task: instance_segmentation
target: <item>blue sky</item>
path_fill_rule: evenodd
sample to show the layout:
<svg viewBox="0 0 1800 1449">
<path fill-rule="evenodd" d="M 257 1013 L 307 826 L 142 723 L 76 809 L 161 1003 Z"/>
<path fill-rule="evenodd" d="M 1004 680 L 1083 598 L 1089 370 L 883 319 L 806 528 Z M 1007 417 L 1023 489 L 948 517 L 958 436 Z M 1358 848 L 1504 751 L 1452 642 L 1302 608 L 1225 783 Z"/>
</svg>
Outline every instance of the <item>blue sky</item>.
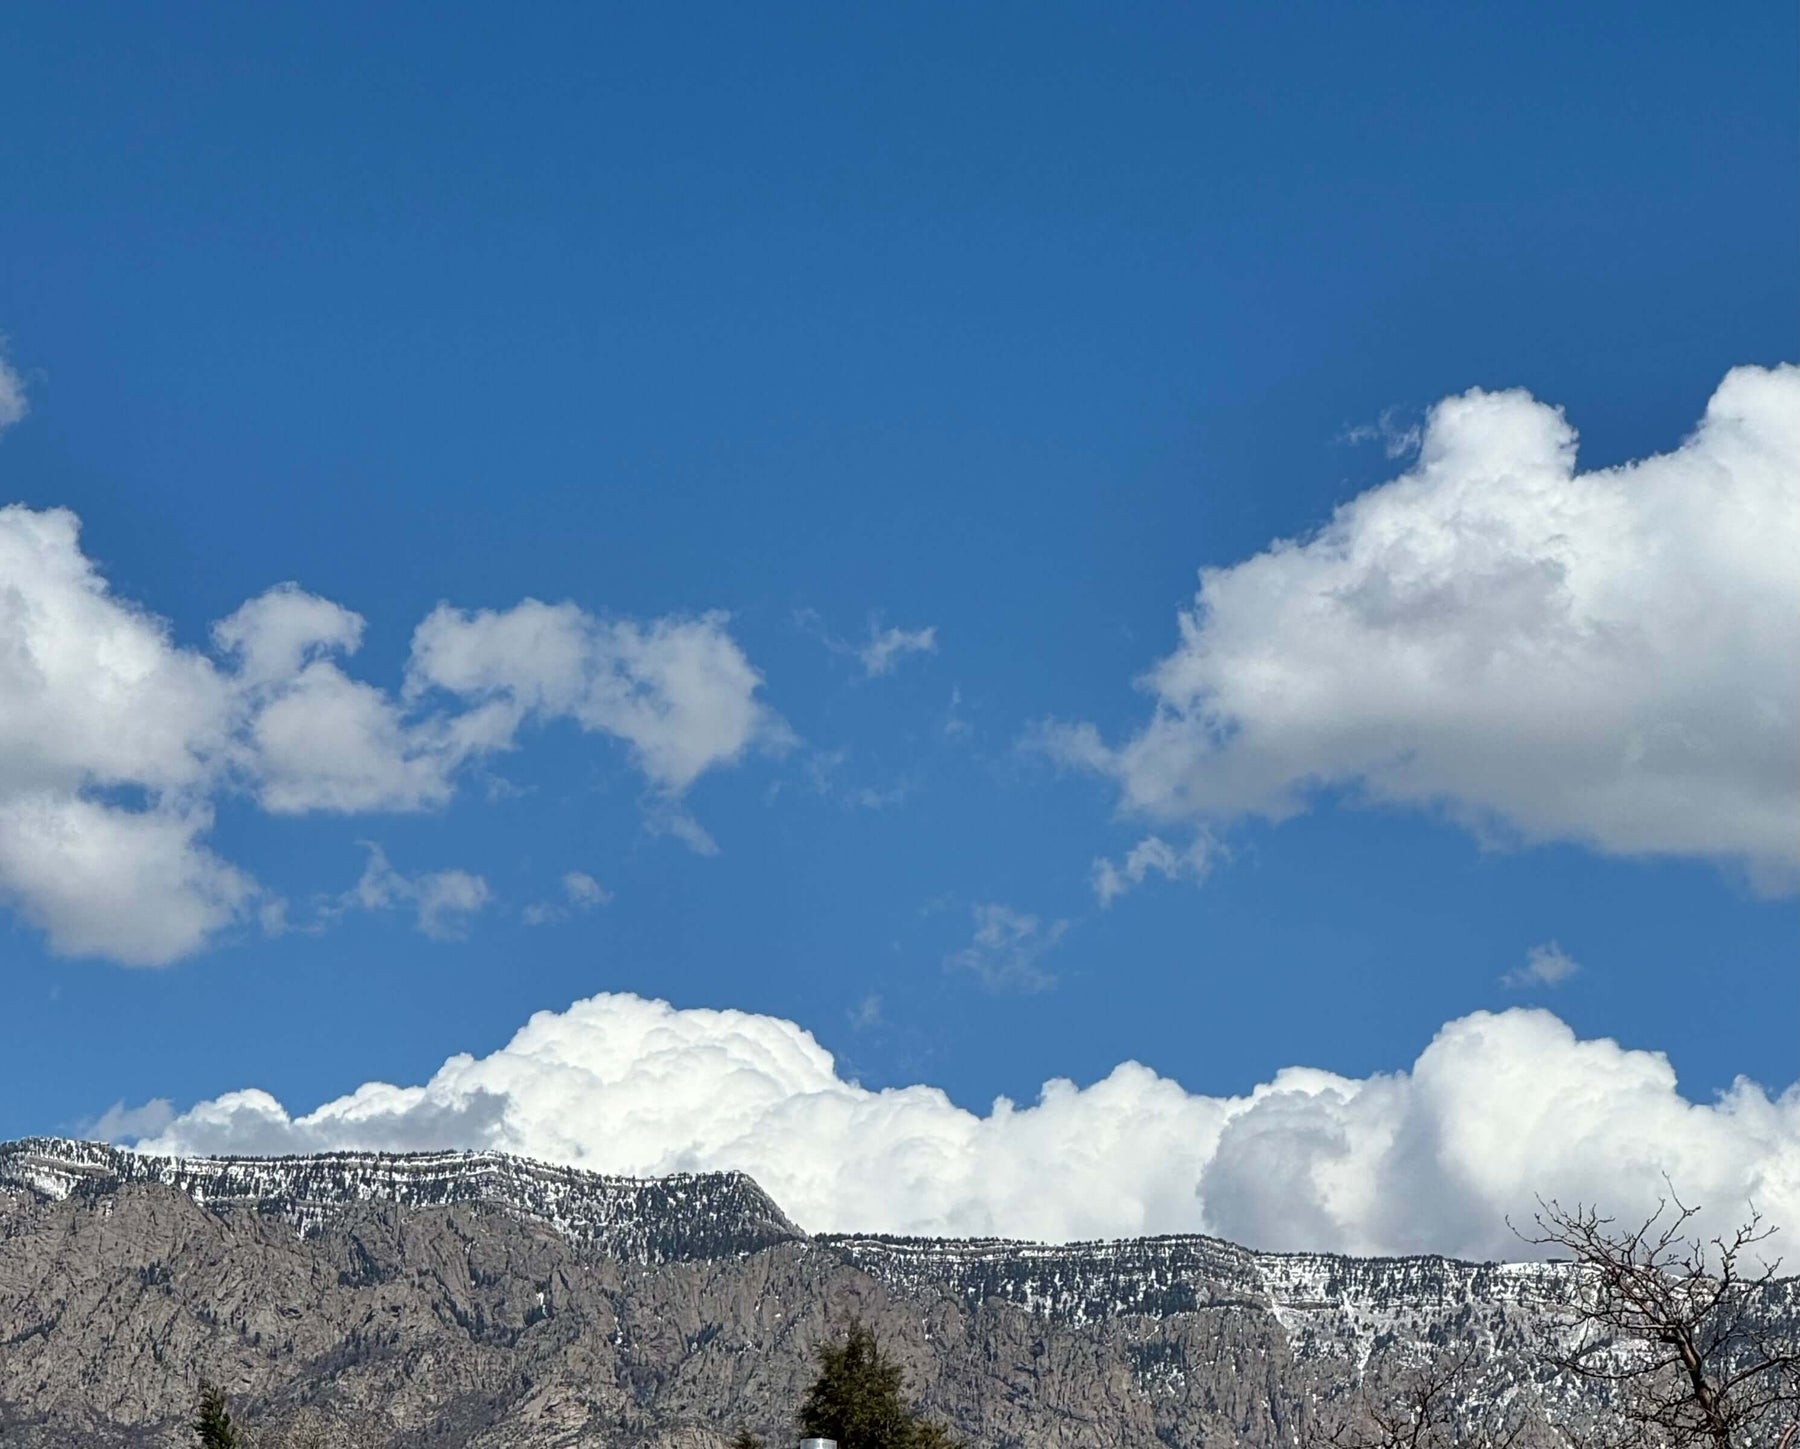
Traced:
<svg viewBox="0 0 1800 1449">
<path fill-rule="evenodd" d="M 1793 853 L 1744 843 L 1746 798 L 1791 820 L 1795 764 L 1732 771 L 1792 724 L 1790 565 L 1666 562 L 1686 536 L 1675 507 L 1590 525 L 1622 579 L 1692 591 L 1636 667 L 1622 714 L 1713 759 L 1653 809 L 1585 789 L 1612 735 L 1604 702 L 1571 693 L 1521 663 L 1484 734 L 1481 691 L 1382 695 L 1356 736 L 1358 665 L 1319 692 L 1321 716 L 1258 715 L 1248 679 L 1273 657 L 1307 681 L 1306 629 L 1258 614 L 1252 573 L 1190 657 L 1179 630 L 1200 578 L 1313 534 L 1369 490 L 1499 437 L 1528 453 L 1552 416 L 1521 399 L 1471 420 L 1428 410 L 1471 389 L 1525 389 L 1578 430 L 1582 474 L 1679 449 L 1732 369 L 1794 360 L 1796 189 L 1792 11 L 1596 6 L 532 7 L 41 7 L 8 15 L 0 41 L 0 332 L 20 403 L 0 445 L 0 500 L 80 519 L 56 558 L 84 560 L 128 619 L 162 618 L 170 657 L 251 686 L 210 629 L 284 581 L 362 618 L 335 614 L 306 647 L 416 723 L 447 730 L 480 693 L 419 669 L 413 631 L 439 616 L 517 714 L 482 748 L 411 745 L 428 784 L 346 805 L 311 777 L 280 805 L 272 755 L 211 742 L 191 778 L 75 763 L 68 798 L 159 818 L 243 886 L 214 924 L 128 965 L 139 900 L 13 861 L 0 933 L 0 1136 L 89 1127 L 114 1103 L 189 1105 L 254 1086 L 300 1113 L 369 1081 L 424 1083 L 454 1053 L 493 1053 L 535 1012 L 614 992 L 797 1022 L 867 1089 L 930 1083 L 972 1113 L 1135 1060 L 1194 1094 L 1238 1095 L 1293 1065 L 1359 1078 L 1407 1070 L 1441 1027 L 1477 1012 L 1546 1006 L 1579 1037 L 1668 1054 L 1687 1099 L 1705 1104 L 1743 1073 L 1777 1093 L 1795 1080 Z M 708 676 L 684 767 L 607 702 L 527 706 L 517 641 L 479 642 L 476 625 L 529 599 L 575 607 L 558 617 L 639 691 L 673 630 L 760 681 L 750 693 Z M 1431 596 L 1438 665 L 1476 644 L 1456 597 Z M 1153 838 L 1134 886 L 1103 902 L 1095 870 Z M 1745 408 L 1779 415 L 1793 379 L 1769 373 Z M 1145 680 L 1165 660 L 1204 679 L 1158 695 Z M 1721 645 L 1682 619 L 1744 619 Z M 1765 456 L 1778 521 L 1794 480 Z M 1180 758 L 1149 754 L 1162 718 Z"/>
</svg>

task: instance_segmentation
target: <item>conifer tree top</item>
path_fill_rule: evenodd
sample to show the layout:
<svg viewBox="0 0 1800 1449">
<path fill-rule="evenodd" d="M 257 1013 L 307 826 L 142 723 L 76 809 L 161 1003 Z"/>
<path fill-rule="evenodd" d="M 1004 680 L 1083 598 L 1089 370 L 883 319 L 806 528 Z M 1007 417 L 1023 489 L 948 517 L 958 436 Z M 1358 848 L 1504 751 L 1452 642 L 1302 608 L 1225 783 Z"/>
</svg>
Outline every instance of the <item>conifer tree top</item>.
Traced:
<svg viewBox="0 0 1800 1449">
<path fill-rule="evenodd" d="M 852 1321 L 841 1344 L 820 1344 L 818 1355 L 820 1371 L 797 1417 L 803 1437 L 835 1439 L 841 1449 L 948 1449 L 950 1442 L 944 1430 L 911 1407 L 903 1397 L 904 1377 L 900 1366 L 883 1352 L 875 1335 L 858 1321 Z"/>
<path fill-rule="evenodd" d="M 240 1449 L 241 1443 L 240 1437 L 228 1411 L 226 1396 L 220 1388 L 211 1384 L 202 1384 L 192 1428 L 202 1449 Z"/>
</svg>

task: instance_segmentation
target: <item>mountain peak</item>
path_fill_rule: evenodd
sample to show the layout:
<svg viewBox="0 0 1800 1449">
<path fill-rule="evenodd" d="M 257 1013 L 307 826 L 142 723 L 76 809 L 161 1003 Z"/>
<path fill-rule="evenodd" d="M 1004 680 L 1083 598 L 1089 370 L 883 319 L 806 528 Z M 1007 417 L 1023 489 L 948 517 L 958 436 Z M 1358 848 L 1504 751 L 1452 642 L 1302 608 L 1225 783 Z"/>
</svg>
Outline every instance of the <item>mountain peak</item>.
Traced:
<svg viewBox="0 0 1800 1449">
<path fill-rule="evenodd" d="M 574 1243 L 622 1260 L 656 1262 L 738 1255 L 807 1237 L 754 1181 L 742 1172 L 681 1173 L 648 1179 L 603 1174 L 493 1151 L 333 1151 L 301 1156 L 176 1157 L 144 1153 L 103 1143 L 56 1137 L 33 1137 L 0 1144 L 0 1183 L 52 1199 L 116 1191 L 127 1184 L 149 1182 L 173 1188 L 216 1211 L 247 1211 L 284 1220 L 303 1235 L 315 1234 L 360 1203 L 388 1203 L 413 1208 L 480 1202 L 553 1228 Z"/>
</svg>

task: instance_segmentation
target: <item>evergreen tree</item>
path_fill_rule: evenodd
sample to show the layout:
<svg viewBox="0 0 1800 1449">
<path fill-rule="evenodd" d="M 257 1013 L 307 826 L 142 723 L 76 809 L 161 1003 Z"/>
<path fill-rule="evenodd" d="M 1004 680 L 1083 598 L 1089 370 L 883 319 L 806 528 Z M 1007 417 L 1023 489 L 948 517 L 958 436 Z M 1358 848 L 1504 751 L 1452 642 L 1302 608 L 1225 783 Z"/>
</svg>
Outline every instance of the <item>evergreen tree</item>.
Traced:
<svg viewBox="0 0 1800 1449">
<path fill-rule="evenodd" d="M 902 1396 L 903 1376 L 900 1366 L 883 1353 L 875 1336 L 859 1322 L 852 1322 L 842 1344 L 821 1344 L 817 1352 L 820 1371 L 799 1413 L 799 1425 L 803 1436 L 835 1439 L 841 1449 L 955 1449 L 948 1432 L 907 1405 Z"/>
<path fill-rule="evenodd" d="M 202 1449 L 242 1449 L 242 1439 L 227 1410 L 227 1401 L 224 1392 L 214 1384 L 202 1384 L 195 1416 L 192 1426 Z"/>
<path fill-rule="evenodd" d="M 749 1431 L 748 1427 L 740 1427 L 737 1433 L 729 1442 L 730 1449 L 764 1449 L 764 1445 L 762 1440 Z"/>
</svg>

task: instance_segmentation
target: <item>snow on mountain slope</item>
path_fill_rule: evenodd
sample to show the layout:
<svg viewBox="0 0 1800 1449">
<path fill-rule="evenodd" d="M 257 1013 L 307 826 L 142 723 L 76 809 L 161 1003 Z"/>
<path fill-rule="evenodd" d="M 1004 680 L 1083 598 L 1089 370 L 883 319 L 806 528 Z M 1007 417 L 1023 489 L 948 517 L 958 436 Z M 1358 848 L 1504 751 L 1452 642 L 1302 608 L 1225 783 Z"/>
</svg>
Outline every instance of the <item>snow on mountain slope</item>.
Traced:
<svg viewBox="0 0 1800 1449">
<path fill-rule="evenodd" d="M 350 1204 L 379 1201 L 414 1208 L 475 1201 L 495 1204 L 553 1227 L 574 1243 L 620 1260 L 654 1262 L 739 1254 L 805 1237 L 751 1179 L 739 1173 L 684 1174 L 649 1180 L 607 1176 L 492 1152 L 371 1153 L 341 1152 L 299 1157 L 176 1158 L 142 1154 L 103 1144 L 56 1138 L 31 1138 L 0 1145 L 0 1184 L 10 1183 L 50 1198 L 107 1190 L 124 1183 L 157 1182 L 174 1188 L 215 1209 L 247 1209 L 287 1222 L 302 1234 L 314 1233 Z"/>
</svg>

